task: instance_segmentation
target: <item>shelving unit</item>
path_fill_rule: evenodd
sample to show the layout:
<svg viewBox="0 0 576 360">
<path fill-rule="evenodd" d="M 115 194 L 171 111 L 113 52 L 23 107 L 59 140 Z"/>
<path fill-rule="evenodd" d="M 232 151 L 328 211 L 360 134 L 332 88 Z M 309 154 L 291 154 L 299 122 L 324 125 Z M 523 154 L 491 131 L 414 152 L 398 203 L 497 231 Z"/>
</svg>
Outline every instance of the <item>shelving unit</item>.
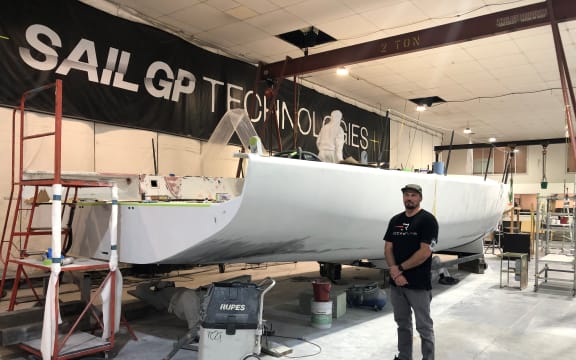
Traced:
<svg viewBox="0 0 576 360">
<path fill-rule="evenodd" d="M 563 284 L 569 284 L 572 296 L 576 296 L 576 264 L 575 251 L 576 241 L 574 209 L 575 196 L 552 196 L 538 197 L 538 207 L 536 227 L 537 240 L 535 254 L 535 278 L 534 291 L 538 291 L 544 284 L 549 286 Z M 555 205 L 558 200 L 564 201 L 562 211 L 558 212 Z M 562 274 L 570 274 L 567 276 L 560 276 Z M 555 272 L 558 276 L 552 276 Z"/>
<path fill-rule="evenodd" d="M 117 263 L 99 261 L 88 259 L 76 259 L 73 264 L 63 265 L 61 253 L 70 231 L 67 226 L 62 226 L 66 207 L 74 208 L 80 188 L 109 188 L 111 193 L 112 213 L 110 220 L 111 258 L 116 258 L 116 241 L 118 190 L 114 183 L 105 181 L 74 178 L 73 176 L 63 177 L 61 166 L 62 124 L 62 81 L 58 80 L 54 83 L 25 92 L 22 96 L 19 107 L 13 111 L 12 143 L 12 186 L 0 244 L 0 259 L 3 263 L 3 270 L 0 291 L 4 290 L 9 265 L 15 266 L 16 270 L 10 297 L 9 311 L 14 310 L 21 279 L 24 278 L 37 300 L 45 302 L 42 338 L 21 343 L 20 347 L 36 356 L 49 357 L 54 360 L 71 359 L 97 353 L 110 351 L 114 346 L 114 338 L 118 316 L 116 309 L 116 290 Z M 104 271 L 109 271 L 98 289 L 92 294 L 90 299 L 70 330 L 65 334 L 60 334 L 58 329 L 60 272 L 83 271 Z M 39 93 L 53 90 L 55 96 L 54 131 L 29 135 L 24 133 L 26 99 Z M 25 142 L 43 137 L 54 137 L 54 165 L 52 174 L 45 174 L 37 178 L 26 176 L 24 166 Z M 103 324 L 97 319 L 103 330 L 103 337 L 76 331 L 81 320 L 89 313 L 93 315 L 93 305 L 97 297 L 104 291 L 109 291 L 108 296 L 109 301 L 104 305 L 106 314 Z M 30 257 L 31 253 L 28 249 L 33 237 L 51 235 L 52 256 L 47 263 Z M 38 206 L 48 200 L 39 195 L 43 189 L 51 192 L 51 228 L 33 228 L 35 212 Z M 41 298 L 34 289 L 25 269 L 29 268 L 50 272 L 50 279 L 45 298 Z M 23 198 L 26 188 L 33 189 L 34 194 L 27 207 Z M 24 230 L 17 230 L 17 224 L 23 225 Z M 20 121 L 16 121 L 16 115 L 19 111 Z M 15 170 L 18 166 L 18 172 L 15 176 Z M 17 197 L 13 196 L 17 188 Z"/>
<path fill-rule="evenodd" d="M 507 215 L 508 219 L 509 220 L 503 220 L 502 225 L 502 231 L 506 233 L 515 233 L 520 231 L 521 224 L 520 219 L 520 209 L 519 207 L 515 207 L 510 209 Z"/>
</svg>

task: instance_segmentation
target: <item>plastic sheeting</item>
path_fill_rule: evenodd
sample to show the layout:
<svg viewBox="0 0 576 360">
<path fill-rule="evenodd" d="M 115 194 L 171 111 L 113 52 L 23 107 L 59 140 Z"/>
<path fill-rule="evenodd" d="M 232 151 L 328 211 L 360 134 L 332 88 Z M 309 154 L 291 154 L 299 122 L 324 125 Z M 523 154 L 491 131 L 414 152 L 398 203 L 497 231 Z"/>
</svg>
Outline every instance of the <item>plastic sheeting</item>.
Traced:
<svg viewBox="0 0 576 360">
<path fill-rule="evenodd" d="M 120 323 L 122 299 L 122 292 L 123 278 L 118 266 L 117 236 L 118 218 L 118 188 L 115 184 L 111 189 L 112 193 L 112 200 L 111 215 L 109 220 L 110 238 L 110 251 L 109 268 L 111 272 L 115 272 L 115 280 L 114 289 L 115 293 L 114 302 L 114 333 L 118 332 Z M 112 300 L 112 285 L 111 287 L 112 277 L 108 277 L 101 293 L 103 317 L 103 328 L 102 339 L 107 340 L 110 333 L 110 316 Z"/>
<path fill-rule="evenodd" d="M 103 324 L 103 328 L 102 339 L 105 340 L 109 339 L 111 323 L 110 325 L 111 299 L 111 277 L 109 277 L 103 288 L 101 295 L 102 302 Z M 114 317 L 114 333 L 118 332 L 120 324 L 122 299 L 123 279 L 120 270 L 116 269 L 115 272 L 115 280 Z"/>
<path fill-rule="evenodd" d="M 250 138 L 257 135 L 256 131 L 252 123 L 246 110 L 238 108 L 227 111 L 220 120 L 209 139 L 207 143 L 203 145 L 202 154 L 202 175 L 208 175 L 207 164 L 221 156 L 230 140 L 235 132 L 246 151 L 250 148 Z M 229 158 L 228 153 L 225 158 Z"/>
<path fill-rule="evenodd" d="M 61 269 L 61 206 L 62 184 L 54 184 L 52 187 L 53 196 L 52 194 L 52 239 L 51 243 L 52 249 L 52 256 L 51 273 L 46 295 L 41 342 L 41 352 L 43 360 L 50 360 L 54 349 L 54 342 L 57 341 L 57 326 L 61 323 L 60 312 L 57 308 L 58 304 L 58 280 Z"/>
</svg>

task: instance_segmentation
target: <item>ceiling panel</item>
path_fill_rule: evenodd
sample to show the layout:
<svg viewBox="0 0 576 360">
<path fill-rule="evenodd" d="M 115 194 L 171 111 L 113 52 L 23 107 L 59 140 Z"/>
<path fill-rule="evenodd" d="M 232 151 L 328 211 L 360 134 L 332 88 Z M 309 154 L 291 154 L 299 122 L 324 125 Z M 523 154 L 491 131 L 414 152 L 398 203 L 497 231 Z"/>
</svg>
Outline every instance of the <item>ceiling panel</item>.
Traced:
<svg viewBox="0 0 576 360">
<path fill-rule="evenodd" d="M 366 19 L 383 30 L 406 32 L 409 27 L 416 23 L 427 20 L 427 16 L 410 1 L 398 1 L 383 4 L 383 7 L 369 10 L 361 13 Z"/>
<path fill-rule="evenodd" d="M 280 7 L 273 2 L 268 0 L 237 0 L 235 1 L 251 9 L 256 12 L 262 14 L 276 10 Z M 231 1 L 223 0 L 222 1 L 229 2 Z"/>
<path fill-rule="evenodd" d="M 283 9 L 278 9 L 246 20 L 248 23 L 258 27 L 271 36 L 275 36 L 287 32 L 304 28 L 313 25 Z M 247 39 L 248 42 L 251 39 Z"/>
<path fill-rule="evenodd" d="M 186 22 L 190 23 L 195 27 L 199 28 L 205 31 L 228 25 L 238 21 L 234 17 L 203 3 L 199 3 L 179 10 L 171 13 L 163 19 L 175 19 L 181 22 Z"/>
<path fill-rule="evenodd" d="M 319 29 L 335 38 L 342 40 L 353 40 L 379 32 L 379 28 L 370 22 L 367 22 L 363 16 L 356 14 L 352 14 L 338 19 L 324 22 L 319 24 Z"/>
<path fill-rule="evenodd" d="M 329 0 L 316 0 L 310 1 L 300 2 L 296 4 L 285 7 L 285 10 L 317 27 L 324 22 L 328 22 L 349 16 L 352 10 L 347 6 L 337 1 Z"/>
<path fill-rule="evenodd" d="M 198 36 L 211 42 L 224 41 L 223 39 L 231 46 L 241 45 L 246 42 L 246 39 L 250 39 L 253 42 L 268 39 L 269 36 L 253 25 L 242 22 L 236 22 L 231 24 L 216 28 L 212 30 L 204 32 Z"/>
<path fill-rule="evenodd" d="M 172 13 L 178 10 L 183 9 L 201 2 L 201 0 L 174 0 L 161 2 L 156 0 L 120 0 L 116 2 L 121 6 L 137 10 L 151 17 L 155 18 Z"/>
</svg>

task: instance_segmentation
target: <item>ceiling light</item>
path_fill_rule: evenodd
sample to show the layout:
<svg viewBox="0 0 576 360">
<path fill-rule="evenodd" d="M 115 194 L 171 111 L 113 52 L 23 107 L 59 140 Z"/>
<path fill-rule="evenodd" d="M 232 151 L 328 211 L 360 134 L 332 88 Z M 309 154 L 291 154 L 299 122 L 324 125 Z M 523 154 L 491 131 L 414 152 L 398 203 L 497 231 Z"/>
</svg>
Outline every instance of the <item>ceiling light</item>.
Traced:
<svg viewBox="0 0 576 360">
<path fill-rule="evenodd" d="M 344 76 L 344 75 L 348 75 L 349 73 L 348 69 L 344 67 L 338 67 L 336 71 L 337 75 Z"/>
<path fill-rule="evenodd" d="M 426 110 L 426 106 L 424 105 L 419 105 L 416 107 L 416 111 L 421 112 L 425 111 Z"/>
<path fill-rule="evenodd" d="M 487 140 L 490 142 L 491 142 L 491 143 L 496 141 L 496 138 L 495 137 L 491 137 Z"/>
<path fill-rule="evenodd" d="M 471 128 L 468 127 L 464 129 L 463 132 L 463 133 L 467 134 L 471 134 L 472 132 Z"/>
</svg>

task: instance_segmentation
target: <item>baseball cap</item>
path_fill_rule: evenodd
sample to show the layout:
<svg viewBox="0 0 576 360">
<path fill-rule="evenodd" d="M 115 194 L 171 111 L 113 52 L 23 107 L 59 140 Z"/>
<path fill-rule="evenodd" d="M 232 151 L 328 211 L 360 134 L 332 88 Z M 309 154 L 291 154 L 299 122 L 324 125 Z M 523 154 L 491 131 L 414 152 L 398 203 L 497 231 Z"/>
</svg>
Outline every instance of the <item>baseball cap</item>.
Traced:
<svg viewBox="0 0 576 360">
<path fill-rule="evenodd" d="M 414 191 L 422 195 L 422 189 L 420 185 L 416 184 L 406 184 L 401 190 L 402 192 L 409 191 L 409 190 Z"/>
</svg>

